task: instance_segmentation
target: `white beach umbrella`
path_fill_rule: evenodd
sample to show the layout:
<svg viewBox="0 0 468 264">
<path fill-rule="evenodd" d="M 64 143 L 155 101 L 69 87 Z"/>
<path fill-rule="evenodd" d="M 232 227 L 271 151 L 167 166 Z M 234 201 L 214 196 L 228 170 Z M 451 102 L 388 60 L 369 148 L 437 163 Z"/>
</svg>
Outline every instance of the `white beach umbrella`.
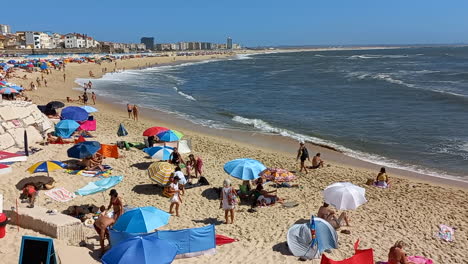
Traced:
<svg viewBox="0 0 468 264">
<path fill-rule="evenodd" d="M 323 192 L 325 202 L 334 206 L 340 210 L 346 210 L 355 209 L 361 205 L 367 202 L 365 195 L 365 189 L 361 187 L 355 185 L 349 182 L 340 182 L 329 185 Z"/>
</svg>

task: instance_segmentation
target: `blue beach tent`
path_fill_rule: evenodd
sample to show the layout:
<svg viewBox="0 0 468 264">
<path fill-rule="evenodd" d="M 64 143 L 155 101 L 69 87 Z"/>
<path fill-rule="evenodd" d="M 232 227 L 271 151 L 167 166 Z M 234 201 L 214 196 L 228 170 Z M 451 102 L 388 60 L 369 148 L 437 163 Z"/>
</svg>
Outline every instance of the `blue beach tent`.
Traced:
<svg viewBox="0 0 468 264">
<path fill-rule="evenodd" d="M 59 137 L 65 138 L 69 138 L 76 130 L 80 125 L 75 121 L 71 120 L 63 120 L 56 124 L 55 129 L 55 135 Z"/>
</svg>

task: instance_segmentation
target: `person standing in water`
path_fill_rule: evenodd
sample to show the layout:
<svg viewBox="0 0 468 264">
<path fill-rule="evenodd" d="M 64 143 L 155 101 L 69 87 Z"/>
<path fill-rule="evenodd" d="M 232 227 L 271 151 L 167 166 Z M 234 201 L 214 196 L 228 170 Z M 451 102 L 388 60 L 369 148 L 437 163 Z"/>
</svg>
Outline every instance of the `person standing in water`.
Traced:
<svg viewBox="0 0 468 264">
<path fill-rule="evenodd" d="M 296 158 L 296 162 L 300 157 L 301 163 L 300 167 L 301 165 L 300 172 L 301 172 L 304 170 L 307 175 L 308 171 L 305 165 L 305 161 L 308 160 L 309 160 L 310 163 L 310 159 L 308 151 L 306 147 L 305 146 L 304 142 L 300 142 L 300 148 L 298 149 L 298 153 Z"/>
</svg>

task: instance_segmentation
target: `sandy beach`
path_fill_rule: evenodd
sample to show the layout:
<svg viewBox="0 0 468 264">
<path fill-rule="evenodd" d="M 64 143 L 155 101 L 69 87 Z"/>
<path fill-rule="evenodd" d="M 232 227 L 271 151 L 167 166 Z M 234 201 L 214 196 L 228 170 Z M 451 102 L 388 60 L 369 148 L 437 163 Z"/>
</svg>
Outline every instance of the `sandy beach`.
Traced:
<svg viewBox="0 0 468 264">
<path fill-rule="evenodd" d="M 190 141 L 193 155 L 203 157 L 205 174 L 211 185 L 187 190 L 180 211 L 181 217 L 171 217 L 170 223 L 162 229 L 180 229 L 215 224 L 217 233 L 238 239 L 238 242 L 218 247 L 216 255 L 177 260 L 174 263 L 214 263 L 229 260 L 229 263 L 296 263 L 299 259 L 288 252 L 285 235 L 291 225 L 309 220 L 312 214 L 316 214 L 323 201 L 322 190 L 333 182 L 348 181 L 365 188 L 368 202 L 354 211 L 350 211 L 350 234 L 338 233 L 339 248 L 326 255 L 336 260 L 340 260 L 352 256 L 354 242 L 360 238 L 362 248 L 373 248 L 375 261 L 386 261 L 389 248 L 399 239 L 408 243 L 408 255 L 421 255 L 432 259 L 437 263 L 466 263 L 466 251 L 468 247 L 467 222 L 468 194 L 466 183 L 460 184 L 442 180 L 435 181 L 431 178 L 389 169 L 392 185 L 388 190 L 365 185 L 366 179 L 377 177 L 376 165 L 363 166 L 339 153 L 309 145 L 309 150 L 322 152 L 323 157 L 329 166 L 311 171 L 307 174 L 299 173 L 296 182 L 301 188 L 278 188 L 278 196 L 289 201 L 297 201 L 299 205 L 293 208 L 285 208 L 279 205 L 259 209 L 253 213 L 248 212 L 249 206 L 241 205 L 236 210 L 235 223 L 231 225 L 222 224 L 225 216 L 211 187 L 221 187 L 223 180 L 230 177 L 223 170 L 223 166 L 227 161 L 238 158 L 251 158 L 259 160 L 268 167 L 276 167 L 296 171 L 300 169 L 294 153 L 298 146 L 297 142 L 272 136 L 256 135 L 257 139 L 243 140 L 242 134 L 219 131 L 210 131 L 206 128 L 197 127 L 182 120 L 144 108 L 138 122 L 129 119 L 124 105 L 112 104 L 98 96 L 95 107 L 100 111 L 94 114 L 98 124 L 97 131 L 92 132 L 98 142 L 111 144 L 122 139 L 117 136 L 118 123 L 123 123 L 130 134 L 124 140 L 131 142 L 142 142 L 141 134 L 146 128 L 154 126 L 166 126 L 183 132 Z M 52 70 L 52 74 L 44 75 L 48 82 L 48 87 L 39 87 L 37 91 L 29 91 L 25 94 L 36 104 L 41 105 L 53 100 L 63 101 L 67 105 L 80 105 L 76 103 L 66 103 L 67 96 L 77 99 L 81 92 L 71 89 L 79 86 L 74 82 L 78 78 L 88 78 L 91 70 L 97 79 L 102 76 L 102 68 L 121 70 L 191 60 L 221 59 L 230 55 L 207 55 L 194 57 L 158 57 L 129 59 L 100 65 L 92 63 L 67 63 L 65 82 L 62 72 Z M 169 211 L 169 203 L 148 177 L 146 169 L 152 162 L 144 152 L 133 148 L 119 152 L 125 157 L 117 159 L 106 159 L 104 163 L 113 167 L 113 175 L 124 175 L 124 180 L 115 187 L 123 197 L 125 204 L 133 206 L 153 206 Z M 44 160 L 68 160 L 66 151 L 70 145 L 38 146 L 42 150 L 24 162 L 13 164 L 13 173 L 2 175 L 0 191 L 4 196 L 4 209 L 13 206 L 20 193 L 14 186 L 20 179 L 30 175 L 25 170 L 36 162 Z M 63 263 L 98 263 L 99 242 L 93 228 L 87 228 L 87 246 L 68 245 L 63 241 L 56 242 Z M 19 229 L 13 225 L 7 225 L 7 237 L 2 239 L 3 245 L 0 250 L 0 257 L 4 263 L 17 263 L 22 235 L 42 235 L 30 230 Z M 107 205 L 109 197 L 106 192 L 77 198 L 62 204 L 40 193 L 37 205 L 61 211 L 72 205 L 88 204 Z M 52 172 L 57 187 L 63 187 L 70 191 L 74 191 L 95 179 L 58 172 Z M 454 243 L 445 242 L 435 236 L 440 224 L 456 227 Z M 41 73 L 30 73 L 27 80 L 12 77 L 9 81 L 29 88 L 29 83 L 39 77 Z M 235 187 L 242 182 L 231 177 Z M 18 72 L 17 76 L 23 76 L 24 72 Z M 320 263 L 318 259 L 309 263 Z M 276 141 L 279 147 L 272 144 Z"/>
</svg>

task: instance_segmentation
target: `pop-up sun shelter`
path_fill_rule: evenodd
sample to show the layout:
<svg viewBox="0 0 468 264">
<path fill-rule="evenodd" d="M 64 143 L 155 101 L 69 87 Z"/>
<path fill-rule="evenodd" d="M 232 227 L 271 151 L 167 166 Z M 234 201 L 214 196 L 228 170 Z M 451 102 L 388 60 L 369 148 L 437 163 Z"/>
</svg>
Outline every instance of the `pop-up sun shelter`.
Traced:
<svg viewBox="0 0 468 264">
<path fill-rule="evenodd" d="M 338 246 L 338 238 L 335 230 L 326 220 L 312 216 L 310 223 L 298 224 L 293 225 L 288 231 L 287 236 L 287 241 L 289 249 L 293 255 L 305 259 L 319 258 L 324 251 L 328 249 L 336 249 Z"/>
</svg>

